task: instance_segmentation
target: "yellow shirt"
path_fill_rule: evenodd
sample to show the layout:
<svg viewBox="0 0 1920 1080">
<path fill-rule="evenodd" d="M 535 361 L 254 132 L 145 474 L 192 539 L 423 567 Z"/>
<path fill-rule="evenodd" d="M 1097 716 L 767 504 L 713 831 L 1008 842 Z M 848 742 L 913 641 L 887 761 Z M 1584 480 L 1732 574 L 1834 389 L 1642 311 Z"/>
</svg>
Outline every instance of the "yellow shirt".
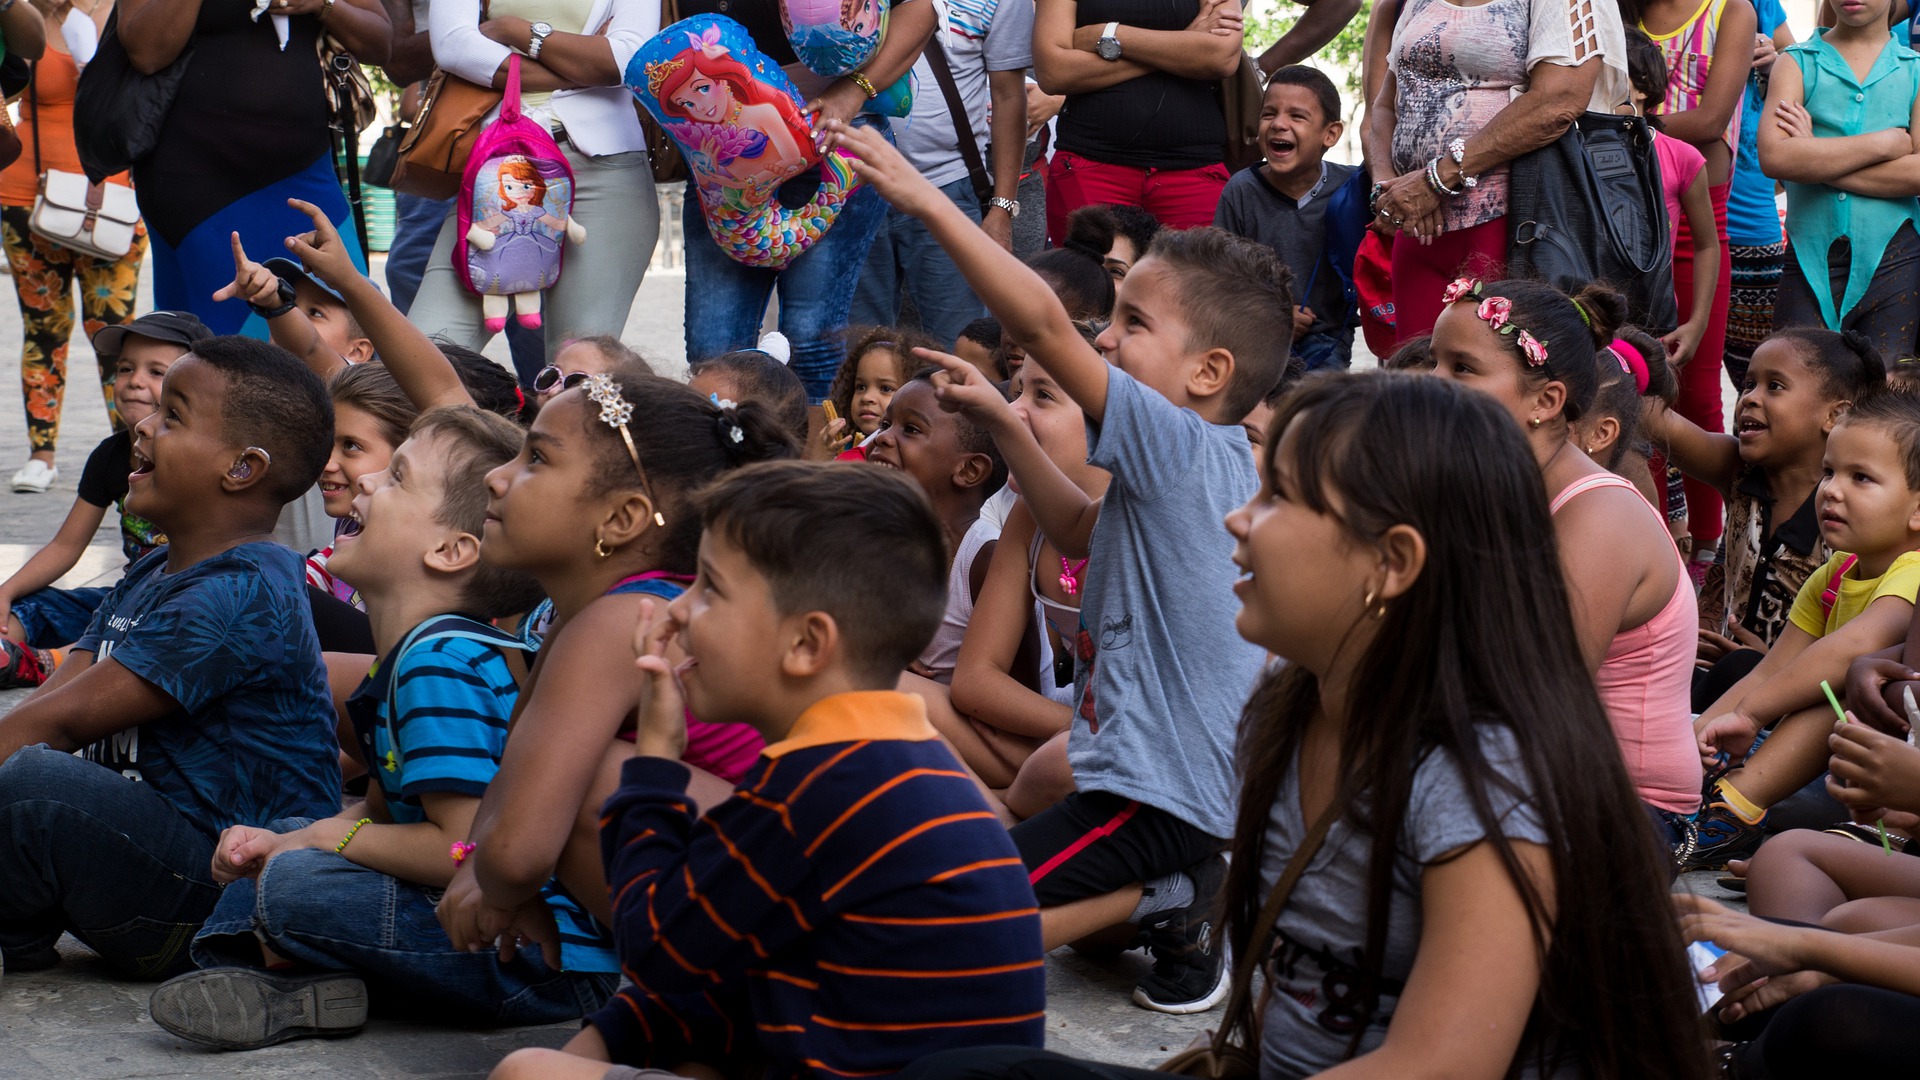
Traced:
<svg viewBox="0 0 1920 1080">
<path fill-rule="evenodd" d="M 1792 624 L 1816 638 L 1832 633 L 1863 612 L 1871 602 L 1883 596 L 1897 596 L 1912 604 L 1920 590 L 1920 552 L 1909 551 L 1898 556 L 1883 576 L 1871 579 L 1856 578 L 1852 569 L 1841 577 L 1837 598 L 1830 612 L 1822 613 L 1822 596 L 1839 567 L 1854 556 L 1837 552 L 1820 568 L 1812 574 L 1797 595 L 1790 616 Z"/>
</svg>

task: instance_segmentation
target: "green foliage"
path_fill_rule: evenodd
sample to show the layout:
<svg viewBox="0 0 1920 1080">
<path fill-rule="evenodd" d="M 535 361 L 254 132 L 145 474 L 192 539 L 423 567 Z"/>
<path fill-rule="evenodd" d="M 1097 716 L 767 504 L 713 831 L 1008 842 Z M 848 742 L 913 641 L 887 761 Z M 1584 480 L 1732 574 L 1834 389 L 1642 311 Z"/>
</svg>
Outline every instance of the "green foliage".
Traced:
<svg viewBox="0 0 1920 1080">
<path fill-rule="evenodd" d="M 1344 91 L 1349 100 L 1357 98 L 1361 91 L 1361 67 L 1364 37 L 1372 0 L 1363 0 L 1359 11 L 1344 29 L 1309 62 L 1327 73 Z M 1250 4 L 1245 23 L 1247 49 L 1256 56 L 1275 42 L 1296 23 L 1302 10 L 1286 0 L 1275 0 L 1271 3 Z"/>
</svg>

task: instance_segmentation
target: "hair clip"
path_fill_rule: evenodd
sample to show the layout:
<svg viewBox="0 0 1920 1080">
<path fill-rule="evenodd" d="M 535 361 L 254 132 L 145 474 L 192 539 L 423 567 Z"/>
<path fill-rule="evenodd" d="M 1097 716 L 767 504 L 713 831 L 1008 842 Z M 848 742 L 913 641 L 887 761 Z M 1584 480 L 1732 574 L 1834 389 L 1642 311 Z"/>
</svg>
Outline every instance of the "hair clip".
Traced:
<svg viewBox="0 0 1920 1080">
<path fill-rule="evenodd" d="M 625 400 L 615 380 L 611 375 L 601 373 L 590 375 L 586 381 L 586 391 L 589 399 L 600 406 L 599 420 L 618 431 L 623 440 L 640 480 L 642 490 L 655 507 L 653 519 L 656 526 L 664 527 L 665 523 L 629 429 L 633 413 L 633 405 Z"/>
<path fill-rule="evenodd" d="M 724 409 L 731 409 L 736 407 L 736 403 L 730 399 L 720 398 L 716 391 L 710 394 L 710 401 L 717 407 Z"/>
</svg>

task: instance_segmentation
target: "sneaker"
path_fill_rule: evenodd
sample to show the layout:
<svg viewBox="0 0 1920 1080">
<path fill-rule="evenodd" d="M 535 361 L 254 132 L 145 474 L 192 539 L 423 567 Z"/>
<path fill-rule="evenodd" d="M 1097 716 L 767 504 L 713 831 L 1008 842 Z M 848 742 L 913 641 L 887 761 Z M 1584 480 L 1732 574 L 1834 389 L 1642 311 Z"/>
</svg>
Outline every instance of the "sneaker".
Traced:
<svg viewBox="0 0 1920 1080">
<path fill-rule="evenodd" d="M 0 637 L 0 690 L 39 687 L 50 677 L 56 664 L 54 656 L 47 650 L 37 649 Z"/>
<path fill-rule="evenodd" d="M 1711 803 L 1685 823 L 1682 837 L 1673 847 L 1673 857 L 1680 873 L 1704 870 L 1723 870 L 1729 860 L 1749 858 L 1766 837 L 1763 826 L 1744 822 L 1723 803 Z"/>
<path fill-rule="evenodd" d="M 30 458 L 26 464 L 12 476 L 12 490 L 17 493 L 30 493 L 41 494 L 47 492 L 58 475 L 57 468 L 38 458 Z"/>
<path fill-rule="evenodd" d="M 1188 907 L 1161 914 L 1143 924 L 1154 961 L 1152 970 L 1139 981 L 1132 996 L 1135 1003 L 1145 1008 L 1169 1014 L 1194 1014 L 1212 1009 L 1228 997 L 1231 979 L 1227 944 L 1220 932 L 1217 907 L 1227 871 L 1225 858 L 1217 854 L 1185 870 L 1195 884 L 1195 899 Z"/>
<path fill-rule="evenodd" d="M 355 1033 L 367 1022 L 368 996 L 365 983 L 357 977 L 335 973 L 281 974 L 245 967 L 204 969 L 174 978 L 158 987 L 152 994 L 149 1009 L 154 1022 L 181 1039 L 225 1050 L 250 1050 L 302 1037 L 335 1037 Z"/>
</svg>

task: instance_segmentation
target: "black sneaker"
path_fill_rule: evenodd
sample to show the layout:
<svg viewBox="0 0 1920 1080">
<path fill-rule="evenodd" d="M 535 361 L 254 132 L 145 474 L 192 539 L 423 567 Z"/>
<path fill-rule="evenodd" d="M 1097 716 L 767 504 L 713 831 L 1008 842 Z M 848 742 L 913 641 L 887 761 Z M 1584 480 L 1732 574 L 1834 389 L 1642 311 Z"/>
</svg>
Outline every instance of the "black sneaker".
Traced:
<svg viewBox="0 0 1920 1080">
<path fill-rule="evenodd" d="M 1195 898 L 1189 906 L 1150 918 L 1143 926 L 1154 961 L 1151 972 L 1139 981 L 1132 996 L 1135 1003 L 1145 1008 L 1171 1014 L 1193 1014 L 1213 1009 L 1229 995 L 1231 976 L 1227 944 L 1220 932 L 1217 908 L 1226 874 L 1225 856 L 1215 855 L 1185 870 L 1195 885 Z"/>
<path fill-rule="evenodd" d="M 156 1023 L 179 1038 L 225 1050 L 255 1049 L 302 1037 L 351 1035 L 368 1020 L 368 993 L 360 978 L 336 973 L 280 974 L 246 967 L 225 967 L 202 970 L 177 977 L 157 987 L 150 998 L 150 1014 Z"/>
<path fill-rule="evenodd" d="M 53 656 L 47 651 L 34 648 L 0 637 L 0 690 L 39 687 L 49 678 L 55 666 Z"/>
<path fill-rule="evenodd" d="M 1766 836 L 1763 826 L 1745 822 L 1723 803 L 1710 803 L 1686 823 L 1681 839 L 1673 846 L 1673 857 L 1680 873 L 1724 869 L 1729 860 L 1750 858 Z"/>
</svg>

